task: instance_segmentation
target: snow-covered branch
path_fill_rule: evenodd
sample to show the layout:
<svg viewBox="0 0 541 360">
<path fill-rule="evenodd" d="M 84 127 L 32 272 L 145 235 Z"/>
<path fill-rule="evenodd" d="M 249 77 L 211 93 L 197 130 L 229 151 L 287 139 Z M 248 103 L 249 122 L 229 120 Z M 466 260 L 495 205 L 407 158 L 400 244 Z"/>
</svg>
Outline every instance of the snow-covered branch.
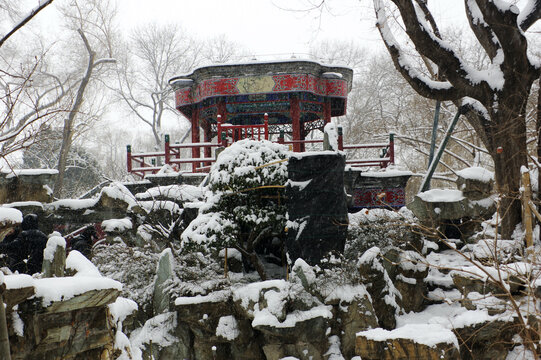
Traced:
<svg viewBox="0 0 541 360">
<path fill-rule="evenodd" d="M 376 13 L 377 21 L 376 25 L 396 67 L 413 88 L 422 95 L 431 98 L 441 100 L 457 100 L 460 96 L 454 87 L 447 81 L 436 81 L 432 80 L 427 76 L 418 71 L 409 61 L 405 53 L 396 40 L 387 22 L 387 15 L 385 11 L 384 5 L 382 0 L 374 0 L 374 5 Z"/>
<path fill-rule="evenodd" d="M 517 20 L 520 27 L 523 31 L 527 31 L 531 26 L 541 18 L 541 0 L 528 0 L 524 8 L 519 15 Z"/>
<path fill-rule="evenodd" d="M 0 39 L 0 47 L 16 32 L 20 29 L 27 23 L 42 10 L 53 2 L 53 0 L 45 0 L 47 1 L 40 2 L 38 6 L 37 6 L 33 9 L 18 23 L 5 35 Z"/>
</svg>

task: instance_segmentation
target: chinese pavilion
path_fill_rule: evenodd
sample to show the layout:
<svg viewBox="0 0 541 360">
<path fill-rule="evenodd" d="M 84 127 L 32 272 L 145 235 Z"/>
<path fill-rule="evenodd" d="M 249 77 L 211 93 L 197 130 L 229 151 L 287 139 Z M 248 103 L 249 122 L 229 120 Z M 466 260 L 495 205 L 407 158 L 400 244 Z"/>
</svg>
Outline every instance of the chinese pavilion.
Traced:
<svg viewBox="0 0 541 360">
<path fill-rule="evenodd" d="M 175 92 L 176 108 L 191 121 L 192 143 L 209 142 L 219 133 L 219 121 L 233 125 L 250 125 L 263 124 L 264 114 L 268 114 L 268 134 L 289 134 L 293 141 L 293 150 L 297 152 L 304 151 L 304 140 L 307 133 L 315 129 L 323 129 L 324 125 L 334 116 L 345 115 L 347 96 L 351 88 L 353 71 L 347 67 L 323 65 L 313 61 L 301 60 L 287 61 L 263 62 L 226 65 L 215 65 L 198 68 L 190 74 L 173 78 L 169 81 Z M 194 148 L 192 157 L 200 158 L 199 149 Z M 204 157 L 210 157 L 210 148 L 206 147 Z"/>
</svg>

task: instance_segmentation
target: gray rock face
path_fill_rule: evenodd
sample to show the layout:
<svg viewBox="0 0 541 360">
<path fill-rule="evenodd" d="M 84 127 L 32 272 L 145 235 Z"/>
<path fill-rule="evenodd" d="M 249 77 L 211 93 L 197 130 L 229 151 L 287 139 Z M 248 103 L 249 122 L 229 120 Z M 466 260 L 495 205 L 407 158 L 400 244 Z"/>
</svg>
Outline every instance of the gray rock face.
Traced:
<svg viewBox="0 0 541 360">
<path fill-rule="evenodd" d="M 360 331 L 378 327 L 378 320 L 375 315 L 375 311 L 367 295 L 362 297 L 354 297 L 351 302 L 340 302 L 339 305 L 338 317 L 341 325 L 342 333 L 340 337 L 342 354 L 347 359 L 352 358 L 355 354 L 356 334 Z"/>
<path fill-rule="evenodd" d="M 357 338 L 357 343 L 356 352 L 364 359 L 368 360 L 391 359 L 412 359 L 435 360 L 456 360 L 461 359 L 458 349 L 454 345 L 444 341 L 435 344 L 431 346 L 417 342 L 412 339 L 397 337 L 379 340 L 375 340 L 361 333 Z"/>
<path fill-rule="evenodd" d="M 476 231 L 480 220 L 485 220 L 492 216 L 496 210 L 496 198 L 493 192 L 493 174 L 483 168 L 468 168 L 458 172 L 458 177 L 456 183 L 458 190 L 433 189 L 415 196 L 413 201 L 407 206 L 423 224 L 430 227 L 437 228 L 448 237 L 456 238 L 455 233 L 462 239 L 469 237 Z M 450 237 L 446 232 L 451 223 L 456 229 Z"/>
<path fill-rule="evenodd" d="M 331 353 L 340 354 L 349 358 L 355 355 L 355 332 L 378 326 L 369 297 L 363 285 L 340 285 L 319 293 L 312 284 L 314 274 L 309 272 L 309 267 L 305 262 L 305 285 L 312 290 L 308 292 L 294 274 L 291 281 L 275 280 L 234 286 L 231 290 L 220 290 L 205 296 L 183 297 L 175 301 L 179 321 L 178 328 L 190 330 L 179 338 L 183 345 L 184 352 L 193 354 L 192 359 L 213 359 L 212 346 L 216 347 L 216 359 L 277 360 L 290 356 L 300 359 L 328 359 Z"/>
<path fill-rule="evenodd" d="M 344 156 L 333 152 L 304 155 L 298 158 L 290 157 L 288 164 L 288 175 L 289 179 L 286 188 L 288 218 L 288 233 L 286 242 L 290 258 L 294 262 L 298 257 L 313 265 L 318 263 L 324 255 L 333 250 L 343 253 L 347 231 L 347 201 L 344 189 L 344 175 L 345 160 Z"/>
<path fill-rule="evenodd" d="M 174 271 L 174 261 L 171 249 L 166 249 L 161 253 L 157 268 L 156 277 L 154 285 L 153 302 L 154 313 L 159 314 L 169 310 L 170 296 L 168 292 L 164 290 L 168 283 L 173 279 Z"/>
<path fill-rule="evenodd" d="M 378 319 L 379 326 L 385 329 L 394 329 L 396 326 L 396 316 L 402 312 L 402 296 L 393 283 L 389 274 L 383 265 L 380 257 L 381 253 L 379 248 L 375 247 L 368 250 L 359 260 L 359 272 L 361 276 L 361 282 L 366 285 L 367 289 L 371 296 L 373 303 L 374 309 Z"/>
<path fill-rule="evenodd" d="M 487 170 L 482 169 L 478 168 L 469 168 L 458 172 L 457 174 L 456 187 L 464 193 L 464 196 L 471 200 L 480 200 L 489 197 L 493 191 L 494 180 L 493 179 L 493 174 Z M 481 171 L 481 173 L 484 177 L 477 177 L 468 176 L 469 170 L 476 170 L 477 172 Z"/>
<path fill-rule="evenodd" d="M 37 170 L 33 171 L 29 169 L 27 170 L 16 170 L 15 174 L 0 173 L 0 203 L 5 203 L 31 201 L 37 201 L 47 203 L 53 200 L 52 192 L 49 186 L 53 184 L 57 174 L 54 170 L 47 171 L 45 170 Z"/>
<path fill-rule="evenodd" d="M 497 320 L 488 321 L 458 328 L 453 329 L 458 339 L 462 339 L 463 343 L 460 348 L 461 359 L 468 360 L 503 360 L 507 358 L 507 355 L 513 343 L 511 340 L 515 332 L 513 331 L 514 327 L 512 322 L 501 321 Z"/>
</svg>

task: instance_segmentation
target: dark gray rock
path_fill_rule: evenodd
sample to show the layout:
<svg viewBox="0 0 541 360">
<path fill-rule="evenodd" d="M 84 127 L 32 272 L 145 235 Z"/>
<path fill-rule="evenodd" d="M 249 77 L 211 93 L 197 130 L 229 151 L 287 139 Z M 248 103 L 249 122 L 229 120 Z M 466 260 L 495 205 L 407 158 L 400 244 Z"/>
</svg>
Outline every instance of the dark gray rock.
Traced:
<svg viewBox="0 0 541 360">
<path fill-rule="evenodd" d="M 290 258 L 294 262 L 298 257 L 313 265 L 318 263 L 327 252 L 334 251 L 343 252 L 347 233 L 347 203 L 343 178 L 345 163 L 345 157 L 339 153 L 329 152 L 327 153 L 309 153 L 296 157 L 290 157 L 288 165 L 288 174 L 289 180 L 286 187 L 287 206 L 289 220 L 286 244 Z"/>
</svg>

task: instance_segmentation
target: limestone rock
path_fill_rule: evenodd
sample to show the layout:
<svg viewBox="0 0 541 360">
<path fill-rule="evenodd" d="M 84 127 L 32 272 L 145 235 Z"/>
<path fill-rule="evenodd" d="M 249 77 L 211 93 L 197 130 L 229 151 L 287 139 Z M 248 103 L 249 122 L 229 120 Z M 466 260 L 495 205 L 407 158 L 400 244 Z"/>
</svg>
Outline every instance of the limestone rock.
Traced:
<svg viewBox="0 0 541 360">
<path fill-rule="evenodd" d="M 483 295 L 491 293 L 496 296 L 503 295 L 503 290 L 493 282 L 486 277 L 477 267 L 473 266 L 462 268 L 462 271 L 452 271 L 451 275 L 454 285 L 466 298 L 470 292 L 476 292 Z M 519 279 L 513 276 L 509 279 L 507 279 L 507 274 L 502 271 L 503 279 L 509 287 L 509 289 L 512 294 L 517 292 L 522 284 Z M 487 267 L 489 272 L 495 269 Z"/>
<path fill-rule="evenodd" d="M 490 320 L 475 323 L 469 326 L 457 327 L 453 329 L 456 335 L 463 343 L 460 344 L 460 349 L 461 359 L 466 360 L 505 360 L 509 351 L 513 344 L 512 337 L 514 336 L 516 329 L 511 322 L 490 319 Z"/>
<path fill-rule="evenodd" d="M 242 257 L 241 253 L 237 250 L 233 248 L 227 248 L 227 268 L 229 272 L 239 273 L 243 273 L 243 266 Z M 219 251 L 219 256 L 222 267 L 226 266 L 224 262 L 225 256 L 225 248 Z"/>
<path fill-rule="evenodd" d="M 493 191 L 494 179 L 494 174 L 486 169 L 478 167 L 473 167 L 461 170 L 457 172 L 457 177 L 456 184 L 459 191 L 460 189 L 469 200 L 480 200 L 489 197 Z"/>
<path fill-rule="evenodd" d="M 381 255 L 381 249 L 374 247 L 365 252 L 359 260 L 359 272 L 361 277 L 361 281 L 366 287 L 371 296 L 373 302 L 373 306 L 380 326 L 387 329 L 393 329 L 396 325 L 396 320 L 395 316 L 401 313 L 402 296 L 394 285 L 388 272 L 382 264 Z"/>
<path fill-rule="evenodd" d="M 405 312 L 409 312 L 413 311 L 418 312 L 424 308 L 426 297 L 427 299 L 428 288 L 424 280 L 428 274 L 429 268 L 425 265 L 427 261 L 419 253 L 412 251 L 401 251 L 399 255 L 399 259 L 397 263 L 397 274 L 394 278 L 393 282 L 396 288 L 401 293 L 401 304 Z M 389 255 L 384 255 L 384 259 L 389 259 Z M 389 263 L 387 260 L 385 264 Z"/>
<path fill-rule="evenodd" d="M 473 200 L 467 198 L 463 192 L 459 190 L 439 189 L 433 189 L 416 195 L 413 201 L 407 205 L 407 206 L 424 225 L 437 228 L 442 225 L 460 223 L 457 227 L 462 239 L 472 235 L 478 225 L 477 219 L 486 219 L 492 216 L 496 209 L 496 199 L 494 195 L 479 199 Z M 445 233 L 445 228 L 439 230 Z"/>
<path fill-rule="evenodd" d="M 355 354 L 356 333 L 368 329 L 378 327 L 378 320 L 375 314 L 375 312 L 368 296 L 356 296 L 350 301 L 346 301 L 342 300 L 338 305 L 338 317 L 341 329 L 341 334 L 340 338 L 341 346 L 341 350 L 344 357 L 348 359 L 352 358 Z"/>
<path fill-rule="evenodd" d="M 154 283 L 153 302 L 154 314 L 159 314 L 169 310 L 170 296 L 166 289 L 166 287 L 173 278 L 174 274 L 174 260 L 172 252 L 170 248 L 168 248 L 161 253 L 157 267 L 156 274 L 156 278 Z"/>
<path fill-rule="evenodd" d="M 183 297 L 175 299 L 175 306 L 178 316 L 179 322 L 189 325 L 196 338 L 205 338 L 207 341 L 212 340 L 218 342 L 223 342 L 223 339 L 219 339 L 216 335 L 216 330 L 220 318 L 224 316 L 232 315 L 233 308 L 231 305 L 231 295 L 230 291 L 222 290 L 210 294 L 205 296 L 200 295 L 192 297 Z"/>
<path fill-rule="evenodd" d="M 52 169 L 25 169 L 23 170 L 15 170 L 14 173 L 0 173 L 0 203 L 5 203 L 29 201 L 36 201 L 46 203 L 53 201 L 52 191 L 49 186 L 53 184 L 58 172 Z"/>
<path fill-rule="evenodd" d="M 22 223 L 23 216 L 21 212 L 17 209 L 9 208 L 3 208 L 4 214 L 2 218 L 0 218 L 0 241 L 3 241 L 6 236 L 11 234 L 15 231 L 16 227 Z"/>
<path fill-rule="evenodd" d="M 451 331 L 436 324 L 410 324 L 392 331 L 388 331 L 380 328 L 357 333 L 356 350 L 356 354 L 360 356 L 364 360 L 379 360 L 383 359 L 394 360 L 449 360 L 460 359 L 457 339 Z"/>
</svg>

